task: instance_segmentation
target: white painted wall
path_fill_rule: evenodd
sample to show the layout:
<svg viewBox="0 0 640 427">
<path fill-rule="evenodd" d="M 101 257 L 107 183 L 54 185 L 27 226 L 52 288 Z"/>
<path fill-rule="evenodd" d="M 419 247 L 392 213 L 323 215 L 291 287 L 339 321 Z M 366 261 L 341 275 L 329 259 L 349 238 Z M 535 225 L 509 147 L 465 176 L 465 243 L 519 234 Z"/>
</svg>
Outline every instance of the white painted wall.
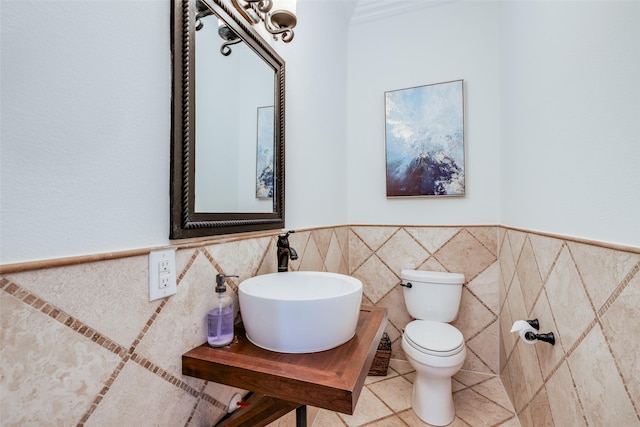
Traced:
<svg viewBox="0 0 640 427">
<path fill-rule="evenodd" d="M 637 42 L 640 36 L 632 24 L 640 19 L 637 2 L 609 5 L 576 2 L 570 5 L 468 2 L 449 3 L 418 13 L 346 30 L 345 2 L 300 0 L 298 6 L 299 25 L 291 45 L 274 44 L 287 62 L 287 228 L 356 223 L 395 224 L 478 224 L 495 223 L 640 246 L 637 120 L 640 90 Z M 1 1 L 1 65 L 0 264 L 158 246 L 169 243 L 169 161 L 171 80 L 169 34 L 170 1 Z M 466 79 L 467 111 L 467 197 L 451 199 L 386 200 L 384 182 L 384 91 L 457 78 Z M 539 172 L 550 168 L 558 173 L 565 186 Z M 539 28 L 530 22 L 545 22 Z"/>
<path fill-rule="evenodd" d="M 122 250 L 167 244 L 169 229 L 169 171 L 171 76 L 169 27 L 170 1 L 3 1 L 1 5 L 1 113 L 0 264 Z"/>
<path fill-rule="evenodd" d="M 129 1 L 85 1 L 67 0 L 43 1 L 3 0 L 1 5 L 2 57 L 2 110 L 0 190 L 0 264 L 158 246 L 169 244 L 169 158 L 171 114 L 170 0 Z M 299 23 L 293 43 L 273 42 L 287 62 L 287 146 L 286 219 L 288 228 L 346 224 L 346 72 L 347 4 L 343 2 L 300 0 L 298 6 Z M 333 22 L 329 33 L 326 22 Z"/>
<path fill-rule="evenodd" d="M 298 0 L 297 10 L 298 20 L 294 40 L 289 44 L 273 44 L 286 61 L 287 80 L 286 85 L 287 102 L 286 121 L 287 125 L 286 144 L 286 221 L 287 229 L 346 224 L 347 145 L 345 139 L 347 124 L 346 78 L 349 2 L 328 0 Z"/>
<path fill-rule="evenodd" d="M 499 43 L 498 4 L 481 2 L 455 2 L 427 8 L 417 9 L 408 15 L 391 16 L 383 21 L 375 21 L 352 26 L 349 35 L 348 86 L 348 222 L 354 224 L 430 224 L 439 225 L 462 224 L 499 224 L 500 192 L 499 169 L 500 146 L 499 131 Z M 464 78 L 465 104 L 466 197 L 428 198 L 386 198 L 385 161 L 384 92 Z"/>
<path fill-rule="evenodd" d="M 501 206 L 502 224 L 536 230 L 640 247 L 640 24 L 640 2 L 504 2 L 501 15 L 501 111 L 502 195 Z"/>
</svg>

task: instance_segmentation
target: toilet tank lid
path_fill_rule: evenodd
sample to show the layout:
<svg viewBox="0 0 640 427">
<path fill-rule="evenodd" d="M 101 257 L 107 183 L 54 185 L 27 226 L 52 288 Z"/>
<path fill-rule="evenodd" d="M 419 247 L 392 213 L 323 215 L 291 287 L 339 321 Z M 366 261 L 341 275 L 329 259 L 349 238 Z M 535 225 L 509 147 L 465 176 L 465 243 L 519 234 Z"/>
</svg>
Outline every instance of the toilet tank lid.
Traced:
<svg viewBox="0 0 640 427">
<path fill-rule="evenodd" d="M 433 271 L 411 270 L 401 270 L 401 278 L 404 280 L 412 280 L 430 283 L 453 284 L 463 284 L 465 279 L 463 274 L 455 273 Z"/>
</svg>

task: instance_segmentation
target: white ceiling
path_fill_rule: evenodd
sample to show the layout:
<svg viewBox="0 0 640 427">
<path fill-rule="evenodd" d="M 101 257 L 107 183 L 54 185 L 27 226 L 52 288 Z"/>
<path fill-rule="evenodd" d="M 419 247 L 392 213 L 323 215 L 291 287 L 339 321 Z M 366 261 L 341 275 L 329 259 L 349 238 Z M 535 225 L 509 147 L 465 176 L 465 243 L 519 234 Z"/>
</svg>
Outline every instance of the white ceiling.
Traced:
<svg viewBox="0 0 640 427">
<path fill-rule="evenodd" d="M 456 0 L 355 0 L 355 7 L 350 20 L 351 24 L 356 24 L 384 19 L 389 16 L 411 12 L 413 10 L 437 6 L 443 4 L 449 3 Z"/>
</svg>

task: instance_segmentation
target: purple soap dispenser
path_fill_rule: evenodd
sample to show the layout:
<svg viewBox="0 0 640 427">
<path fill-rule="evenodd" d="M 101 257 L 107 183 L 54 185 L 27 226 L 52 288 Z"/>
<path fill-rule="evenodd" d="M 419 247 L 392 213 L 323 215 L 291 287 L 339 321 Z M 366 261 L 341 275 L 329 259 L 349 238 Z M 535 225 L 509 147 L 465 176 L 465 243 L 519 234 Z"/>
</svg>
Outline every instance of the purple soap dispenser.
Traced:
<svg viewBox="0 0 640 427">
<path fill-rule="evenodd" d="M 208 344 L 213 347 L 221 347 L 230 344 L 234 337 L 234 307 L 233 298 L 226 293 L 226 289 L 225 282 L 227 277 L 239 277 L 237 276 L 229 276 L 222 274 L 216 274 L 216 287 L 215 289 L 216 295 L 214 308 L 208 312 L 207 316 L 208 336 Z"/>
</svg>

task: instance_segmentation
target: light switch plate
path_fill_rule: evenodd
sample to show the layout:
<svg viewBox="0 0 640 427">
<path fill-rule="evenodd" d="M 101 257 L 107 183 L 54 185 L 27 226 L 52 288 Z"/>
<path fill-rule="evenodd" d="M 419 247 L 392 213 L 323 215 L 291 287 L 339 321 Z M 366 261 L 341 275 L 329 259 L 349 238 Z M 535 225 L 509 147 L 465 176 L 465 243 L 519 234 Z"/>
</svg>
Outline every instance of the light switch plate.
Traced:
<svg viewBox="0 0 640 427">
<path fill-rule="evenodd" d="M 149 254 L 149 300 L 152 301 L 176 294 L 177 290 L 176 274 L 175 253 L 175 249 L 154 251 Z"/>
</svg>

